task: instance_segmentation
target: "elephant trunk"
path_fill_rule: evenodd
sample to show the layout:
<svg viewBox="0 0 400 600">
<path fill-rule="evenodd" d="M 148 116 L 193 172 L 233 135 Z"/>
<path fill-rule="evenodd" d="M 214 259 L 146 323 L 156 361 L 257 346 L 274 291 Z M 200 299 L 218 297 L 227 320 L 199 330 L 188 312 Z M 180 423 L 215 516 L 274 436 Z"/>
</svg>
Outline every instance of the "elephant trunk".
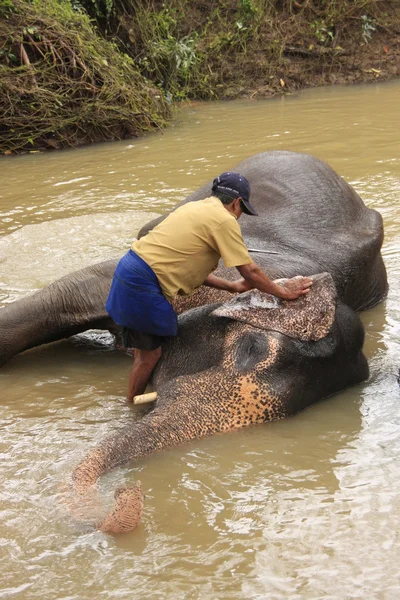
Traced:
<svg viewBox="0 0 400 600">
<path fill-rule="evenodd" d="M 75 495 L 75 501 L 72 505 L 75 516 L 80 517 L 80 505 L 83 505 L 92 512 L 98 512 L 99 500 L 95 492 L 94 486 L 99 477 L 114 467 L 124 463 L 134 457 L 138 457 L 150 452 L 150 448 L 146 449 L 140 441 L 143 431 L 143 427 L 133 425 L 107 438 L 87 455 L 76 468 L 72 475 L 72 488 Z M 136 486 L 117 489 L 114 496 L 115 500 L 111 509 L 104 518 L 97 522 L 96 527 L 101 531 L 108 534 L 126 533 L 136 528 L 142 519 L 144 498 L 140 482 L 136 482 Z"/>
<path fill-rule="evenodd" d="M 141 483 L 137 482 L 135 486 L 131 487 L 117 489 L 115 496 L 115 502 L 111 511 L 107 514 L 105 518 L 98 523 L 97 528 L 104 533 L 113 534 L 127 533 L 135 529 L 139 524 L 141 520 L 143 511 L 144 497 L 142 490 Z"/>
<path fill-rule="evenodd" d="M 95 504 L 92 497 L 93 487 L 100 476 L 115 467 L 158 451 L 209 435 L 226 428 L 227 424 L 226 419 L 209 419 L 211 410 L 206 399 L 193 407 L 191 401 L 176 396 L 180 387 L 175 381 L 175 387 L 163 386 L 163 392 L 167 387 L 171 393 L 162 394 L 161 405 L 136 423 L 105 439 L 84 458 L 72 473 L 72 489 L 83 502 L 91 498 L 90 502 L 94 509 Z M 102 532 L 114 534 L 131 531 L 139 524 L 143 509 L 143 495 L 139 482 L 135 487 L 120 488 L 115 495 L 115 503 L 111 510 L 97 526 Z"/>
</svg>

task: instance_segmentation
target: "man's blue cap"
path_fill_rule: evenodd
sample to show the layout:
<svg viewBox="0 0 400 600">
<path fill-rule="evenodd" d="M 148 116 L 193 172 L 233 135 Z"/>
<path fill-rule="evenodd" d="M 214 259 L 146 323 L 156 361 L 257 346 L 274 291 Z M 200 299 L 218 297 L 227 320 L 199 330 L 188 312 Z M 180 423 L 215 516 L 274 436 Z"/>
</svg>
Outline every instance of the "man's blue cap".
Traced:
<svg viewBox="0 0 400 600">
<path fill-rule="evenodd" d="M 225 172 L 214 179 L 212 187 L 212 192 L 221 192 L 233 198 L 240 198 L 243 206 L 243 211 L 247 214 L 257 216 L 258 214 L 252 205 L 251 205 L 249 200 L 250 196 L 250 187 L 249 183 L 245 177 L 237 173 L 231 172 Z"/>
</svg>

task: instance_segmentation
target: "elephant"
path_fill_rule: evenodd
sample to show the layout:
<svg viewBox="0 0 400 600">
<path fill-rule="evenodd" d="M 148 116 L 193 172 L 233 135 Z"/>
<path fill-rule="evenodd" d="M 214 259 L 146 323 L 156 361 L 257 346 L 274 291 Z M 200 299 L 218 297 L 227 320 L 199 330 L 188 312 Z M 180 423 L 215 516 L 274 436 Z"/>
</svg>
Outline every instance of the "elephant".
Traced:
<svg viewBox="0 0 400 600">
<path fill-rule="evenodd" d="M 250 157 L 232 168 L 247 178 L 251 187 L 251 201 L 260 216 L 241 216 L 241 229 L 254 261 L 273 279 L 290 278 L 297 275 L 313 276 L 313 284 L 308 294 L 294 301 L 285 302 L 253 290 L 239 295 L 202 286 L 190 297 L 176 297 L 174 307 L 179 314 L 179 336 L 165 342 L 162 358 L 153 376 L 153 385 L 159 394 L 155 407 L 134 424 L 112 435 L 95 448 L 76 468 L 72 477 L 72 490 L 80 498 L 89 497 L 97 479 L 106 471 L 120 464 L 186 441 L 292 415 L 316 402 L 368 377 L 368 366 L 362 351 L 364 331 L 356 311 L 372 308 L 386 296 L 388 288 L 385 268 L 380 251 L 383 240 L 382 218 L 379 213 L 366 207 L 354 189 L 325 163 L 310 155 L 286 151 L 272 151 Z M 117 335 L 118 329 L 107 314 L 104 307 L 117 261 L 109 260 L 68 275 L 32 295 L 10 304 L 0 311 L 0 366 L 19 352 L 90 329 L 108 329 Z M 110 534 L 129 531 L 139 524 L 143 506 L 143 495 L 139 484 L 132 488 L 117 490 L 114 508 L 98 523 L 99 529 Z M 210 181 L 182 202 L 195 201 L 210 196 Z M 215 273 L 229 279 L 235 279 L 234 269 L 227 270 L 220 265 Z M 139 233 L 140 238 L 161 220 L 163 216 L 147 224 Z"/>
<path fill-rule="evenodd" d="M 336 288 L 330 273 L 312 275 L 313 284 L 309 293 L 294 301 L 285 301 L 254 290 L 240 294 L 227 301 L 204 305 L 187 311 L 179 316 L 179 337 L 170 339 L 165 346 L 163 359 L 156 368 L 154 384 L 158 392 L 157 406 L 139 420 L 112 434 L 91 451 L 74 470 L 72 477 L 73 494 L 89 505 L 95 484 L 99 477 L 114 467 L 164 449 L 209 435 L 287 417 L 348 386 L 359 383 L 368 377 L 368 364 L 362 352 L 364 330 L 357 314 L 337 298 Z M 113 509 L 97 524 L 100 530 L 109 534 L 129 532 L 139 524 L 143 508 L 142 488 L 138 484 L 131 488 L 118 489 Z"/>
<path fill-rule="evenodd" d="M 382 217 L 377 211 L 367 208 L 354 190 L 325 163 L 310 155 L 286 151 L 272 151 L 258 154 L 243 161 L 233 168 L 248 178 L 251 188 L 251 201 L 259 213 L 258 217 L 243 215 L 240 222 L 244 239 L 251 251 L 252 258 L 273 279 L 323 272 L 331 273 L 340 299 L 357 311 L 373 307 L 386 296 L 388 287 L 385 268 L 380 251 L 383 240 Z M 117 260 L 108 260 L 65 276 L 34 294 L 5 306 L 0 312 L 0 367 L 16 354 L 39 345 L 66 338 L 89 329 L 107 329 L 114 333 L 119 332 L 105 310 L 105 303 Z M 178 313 L 205 303 L 227 300 L 231 294 L 202 286 L 192 296 L 175 298 L 174 307 Z M 210 181 L 182 202 L 195 201 L 210 195 L 211 185 Z M 215 273 L 229 279 L 235 278 L 234 270 L 221 267 Z M 166 216 L 152 221 L 139 232 L 140 237 Z"/>
</svg>

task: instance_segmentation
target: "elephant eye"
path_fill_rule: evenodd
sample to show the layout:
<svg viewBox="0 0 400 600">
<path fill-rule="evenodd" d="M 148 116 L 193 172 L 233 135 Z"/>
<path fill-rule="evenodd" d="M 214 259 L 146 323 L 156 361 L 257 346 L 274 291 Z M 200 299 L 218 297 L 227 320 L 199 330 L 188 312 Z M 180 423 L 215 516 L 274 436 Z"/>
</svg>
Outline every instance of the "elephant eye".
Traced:
<svg viewBox="0 0 400 600">
<path fill-rule="evenodd" d="M 261 333 L 251 332 L 241 337 L 238 342 L 236 348 L 236 366 L 239 371 L 248 371 L 255 367 L 256 364 L 262 360 L 264 360 L 268 353 L 268 343 L 265 335 Z"/>
</svg>

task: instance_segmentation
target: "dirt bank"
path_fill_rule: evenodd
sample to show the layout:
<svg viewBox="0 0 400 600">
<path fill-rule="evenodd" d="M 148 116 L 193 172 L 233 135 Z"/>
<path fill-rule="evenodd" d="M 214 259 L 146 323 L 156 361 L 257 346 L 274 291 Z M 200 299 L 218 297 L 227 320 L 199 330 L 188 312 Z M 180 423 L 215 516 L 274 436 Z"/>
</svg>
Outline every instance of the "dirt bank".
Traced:
<svg viewBox="0 0 400 600">
<path fill-rule="evenodd" d="M 340 50 L 324 52 L 324 49 L 308 49 L 298 45 L 286 47 L 282 64 L 270 81 L 256 80 L 250 76 L 246 77 L 241 94 L 246 97 L 270 97 L 277 94 L 283 94 L 306 88 L 326 85 L 364 83 L 389 80 L 400 76 L 400 33 L 388 32 L 383 31 L 376 34 L 373 41 L 369 43 L 349 40 L 341 46 Z M 265 57 L 261 56 L 260 61 L 264 61 Z"/>
<path fill-rule="evenodd" d="M 400 2 L 344 0 L 340 2 L 306 0 L 290 1 L 275 2 L 275 10 L 269 11 L 256 21 L 256 26 L 236 53 L 226 52 L 220 54 L 210 51 L 208 57 L 208 66 L 213 72 L 215 80 L 215 90 L 218 98 L 255 97 L 268 97 L 288 93 L 305 88 L 325 85 L 362 83 L 388 80 L 400 76 Z M 247 23 L 250 29 L 250 19 Z M 246 22 L 242 15 L 242 22 Z"/>
</svg>

